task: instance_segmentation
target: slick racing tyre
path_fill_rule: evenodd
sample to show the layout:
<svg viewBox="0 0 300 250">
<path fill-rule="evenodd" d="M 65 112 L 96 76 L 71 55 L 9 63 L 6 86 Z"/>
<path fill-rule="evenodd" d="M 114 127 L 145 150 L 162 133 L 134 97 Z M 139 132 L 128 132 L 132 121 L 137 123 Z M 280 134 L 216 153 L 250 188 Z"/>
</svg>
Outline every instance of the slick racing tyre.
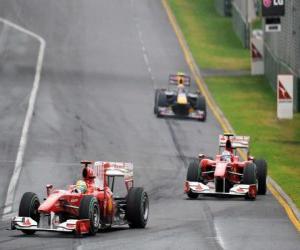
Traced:
<svg viewBox="0 0 300 250">
<path fill-rule="evenodd" d="M 99 204 L 97 200 L 94 196 L 88 195 L 87 196 L 83 196 L 83 197 L 80 203 L 79 210 L 79 219 L 89 219 L 90 221 L 90 229 L 89 234 L 91 235 L 95 235 L 97 232 L 99 228 L 100 224 L 100 213 Z"/>
<path fill-rule="evenodd" d="M 166 107 L 168 106 L 168 102 L 166 94 L 162 91 L 159 91 L 157 95 L 157 105 L 156 103 L 157 109 L 157 113 L 156 111 L 157 117 L 160 117 L 160 115 L 158 111 L 158 108 L 161 107 Z"/>
<path fill-rule="evenodd" d="M 265 160 L 261 159 L 256 159 L 258 160 L 254 160 L 254 164 L 256 165 L 256 173 L 258 184 L 258 194 L 261 195 L 265 195 L 267 190 L 266 182 L 267 174 L 267 164 Z"/>
<path fill-rule="evenodd" d="M 253 163 L 251 163 L 245 167 L 244 170 L 243 175 L 243 179 L 242 183 L 245 184 L 249 185 L 256 184 L 256 171 L 255 164 Z M 256 198 L 254 197 L 249 197 L 248 193 L 245 198 L 250 200 L 254 200 Z"/>
<path fill-rule="evenodd" d="M 206 102 L 204 96 L 200 96 L 202 95 L 198 96 L 197 101 L 196 99 L 196 104 L 195 109 L 200 111 L 204 111 L 204 117 L 205 118 L 201 119 L 201 121 L 205 121 L 206 119 Z"/>
<path fill-rule="evenodd" d="M 147 193 L 140 187 L 134 187 L 129 190 L 127 197 L 127 202 L 126 217 L 128 221 L 130 228 L 145 228 L 146 225 L 148 220 L 149 212 L 149 202 Z"/>
<path fill-rule="evenodd" d="M 193 159 L 189 164 L 187 174 L 187 181 L 194 182 L 200 182 L 201 180 L 201 169 L 199 165 L 199 160 L 197 159 Z M 187 191 L 187 196 L 192 199 L 196 199 L 199 195 L 199 194 L 189 191 L 188 193 Z"/>
<path fill-rule="evenodd" d="M 38 211 L 39 205 L 40 207 L 40 202 L 36 194 L 31 192 L 25 192 L 22 197 L 19 208 L 19 216 L 22 217 L 30 217 L 34 220 L 39 224 L 40 219 L 40 215 Z M 22 230 L 22 232 L 26 234 L 31 235 L 35 233 L 35 230 Z"/>
<path fill-rule="evenodd" d="M 154 108 L 154 114 L 157 114 L 158 110 L 158 96 L 160 91 L 157 89 L 155 91 Z"/>
<path fill-rule="evenodd" d="M 189 164 L 187 174 L 187 181 L 195 182 L 199 182 L 201 179 L 201 169 L 199 165 L 199 160 L 197 159 L 193 159 Z"/>
<path fill-rule="evenodd" d="M 243 177 L 243 184 L 249 184 L 247 185 L 256 184 L 256 178 L 255 169 L 255 165 L 252 163 L 251 163 L 244 168 Z"/>
</svg>

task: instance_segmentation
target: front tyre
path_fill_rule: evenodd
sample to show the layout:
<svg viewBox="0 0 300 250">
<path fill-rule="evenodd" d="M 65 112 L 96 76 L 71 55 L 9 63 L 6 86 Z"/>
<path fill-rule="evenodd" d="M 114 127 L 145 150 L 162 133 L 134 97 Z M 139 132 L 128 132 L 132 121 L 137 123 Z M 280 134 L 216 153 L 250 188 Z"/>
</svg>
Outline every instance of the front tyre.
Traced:
<svg viewBox="0 0 300 250">
<path fill-rule="evenodd" d="M 99 204 L 97 200 L 94 196 L 88 195 L 85 196 L 84 195 L 80 203 L 79 210 L 79 219 L 89 219 L 90 221 L 90 227 L 89 234 L 91 235 L 95 235 L 97 232 L 99 228 L 100 224 L 100 213 Z"/>
<path fill-rule="evenodd" d="M 199 95 L 196 101 L 196 104 L 195 109 L 199 111 L 204 111 L 204 116 L 201 120 L 201 121 L 205 121 L 206 120 L 207 110 L 206 105 L 206 101 L 204 97 L 205 96 L 200 95 L 200 97 Z"/>
<path fill-rule="evenodd" d="M 201 169 L 199 165 L 199 160 L 197 159 L 193 160 L 189 163 L 187 174 L 187 181 L 194 182 L 199 182 L 201 179 Z M 195 193 L 193 193 L 190 189 L 187 193 L 187 196 L 192 199 L 194 199 L 198 198 L 199 194 Z"/>
<path fill-rule="evenodd" d="M 157 114 L 158 112 L 158 99 L 159 91 L 157 88 L 155 91 L 154 106 L 154 114 Z"/>
<path fill-rule="evenodd" d="M 40 215 L 38 211 L 39 205 L 40 207 L 40 202 L 36 194 L 31 192 L 25 192 L 22 197 L 19 208 L 19 216 L 22 217 L 30 217 L 34 220 L 39 224 L 40 219 Z M 22 232 L 26 234 L 31 235 L 35 233 L 35 230 L 22 230 Z"/>
<path fill-rule="evenodd" d="M 157 96 L 156 109 L 157 107 L 156 112 L 157 117 L 161 117 L 161 116 L 158 111 L 159 107 L 168 107 L 168 100 L 166 95 L 165 92 L 161 91 L 158 91 Z"/>
<path fill-rule="evenodd" d="M 262 159 L 257 159 L 259 160 L 254 160 L 254 162 L 256 166 L 256 173 L 258 184 L 258 195 L 265 195 L 267 190 L 266 180 L 267 176 L 267 165 L 266 161 Z"/>
<path fill-rule="evenodd" d="M 256 185 L 256 167 L 254 163 L 251 163 L 244 168 L 243 177 L 242 183 L 244 184 L 251 185 Z M 248 193 L 245 198 L 249 200 L 255 200 L 256 196 L 257 195 L 251 196 Z"/>
<path fill-rule="evenodd" d="M 129 190 L 127 198 L 127 204 L 126 215 L 128 222 L 128 223 L 131 228 L 145 228 L 146 225 L 148 220 L 149 212 L 149 201 L 147 193 L 146 193 L 142 187 L 134 187 Z"/>
</svg>

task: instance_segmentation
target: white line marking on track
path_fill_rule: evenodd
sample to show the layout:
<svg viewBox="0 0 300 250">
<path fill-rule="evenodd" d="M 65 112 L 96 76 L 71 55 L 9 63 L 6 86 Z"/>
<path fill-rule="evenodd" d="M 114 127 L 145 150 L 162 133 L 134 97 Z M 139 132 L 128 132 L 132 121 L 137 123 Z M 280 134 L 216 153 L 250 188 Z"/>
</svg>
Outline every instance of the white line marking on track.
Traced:
<svg viewBox="0 0 300 250">
<path fill-rule="evenodd" d="M 39 54 L 37 59 L 36 70 L 33 85 L 30 96 L 27 110 L 24 122 L 16 159 L 13 173 L 8 187 L 4 208 L 3 214 L 7 214 L 11 212 L 12 208 L 15 191 L 21 171 L 23 163 L 24 153 L 26 148 L 28 133 L 32 118 L 38 90 L 39 86 L 40 79 L 43 61 L 46 44 L 45 40 L 40 36 L 20 26 L 5 19 L 0 18 L 0 22 L 28 35 L 36 39 L 40 42 Z"/>
<path fill-rule="evenodd" d="M 148 71 L 151 78 L 151 79 L 153 86 L 154 90 L 156 88 L 155 85 L 155 78 L 152 71 L 150 64 L 149 59 L 147 55 L 147 51 L 143 38 L 143 34 L 141 29 L 140 26 L 139 22 L 140 20 L 137 16 L 133 15 L 133 20 L 135 24 L 137 31 L 139 40 L 142 48 L 144 60 Z M 131 0 L 131 6 L 133 10 L 134 4 L 134 0 Z"/>
<path fill-rule="evenodd" d="M 149 62 L 147 54 L 144 53 L 143 56 L 146 64 L 149 68 Z"/>
</svg>

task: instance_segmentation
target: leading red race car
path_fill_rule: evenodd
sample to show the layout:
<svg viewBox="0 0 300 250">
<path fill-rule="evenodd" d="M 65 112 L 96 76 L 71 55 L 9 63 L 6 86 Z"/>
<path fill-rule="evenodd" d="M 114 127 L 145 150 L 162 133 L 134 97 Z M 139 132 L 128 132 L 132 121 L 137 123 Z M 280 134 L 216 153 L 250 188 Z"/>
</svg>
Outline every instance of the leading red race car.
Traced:
<svg viewBox="0 0 300 250">
<path fill-rule="evenodd" d="M 74 185 L 70 185 L 67 190 L 54 189 L 52 185 L 46 185 L 47 197 L 41 205 L 36 193 L 26 192 L 22 197 L 19 208 L 19 215 L 13 218 L 11 222 L 11 230 L 20 230 L 26 234 L 33 234 L 37 231 L 64 232 L 74 233 L 79 235 L 84 234 L 94 235 L 101 227 L 105 228 L 114 225 L 122 225 L 127 224 L 133 228 L 143 228 L 147 225 L 149 210 L 149 203 L 147 193 L 140 187 L 133 187 L 133 164 L 129 163 L 104 162 L 100 161 L 96 162 L 86 161 L 81 161 L 84 166 L 82 173 L 83 180 L 78 182 L 86 184 L 86 188 L 83 192 Z M 120 176 L 124 187 L 124 181 L 126 189 L 123 196 L 119 197 L 112 193 Z"/>
<path fill-rule="evenodd" d="M 201 194 L 214 196 L 218 195 L 225 196 L 243 196 L 247 199 L 255 199 L 257 194 L 266 195 L 266 187 L 267 165 L 266 160 L 256 159 L 249 155 L 249 146 L 250 136 L 235 136 L 232 134 L 219 135 L 219 154 L 213 159 L 202 154 L 199 154 L 199 159 L 191 162 L 188 168 L 184 191 L 189 198 L 196 199 Z M 241 160 L 237 153 L 237 149 L 245 150 L 247 154 L 247 160 Z"/>
</svg>

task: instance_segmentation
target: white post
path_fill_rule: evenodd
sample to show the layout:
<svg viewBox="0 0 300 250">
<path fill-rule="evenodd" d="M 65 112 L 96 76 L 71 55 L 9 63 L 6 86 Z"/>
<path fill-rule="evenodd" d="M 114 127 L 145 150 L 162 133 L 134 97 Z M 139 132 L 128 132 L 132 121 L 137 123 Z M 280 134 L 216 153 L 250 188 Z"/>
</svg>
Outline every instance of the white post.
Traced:
<svg viewBox="0 0 300 250">
<path fill-rule="evenodd" d="M 277 117 L 280 119 L 293 119 L 293 75 L 278 75 L 277 80 Z"/>
</svg>

